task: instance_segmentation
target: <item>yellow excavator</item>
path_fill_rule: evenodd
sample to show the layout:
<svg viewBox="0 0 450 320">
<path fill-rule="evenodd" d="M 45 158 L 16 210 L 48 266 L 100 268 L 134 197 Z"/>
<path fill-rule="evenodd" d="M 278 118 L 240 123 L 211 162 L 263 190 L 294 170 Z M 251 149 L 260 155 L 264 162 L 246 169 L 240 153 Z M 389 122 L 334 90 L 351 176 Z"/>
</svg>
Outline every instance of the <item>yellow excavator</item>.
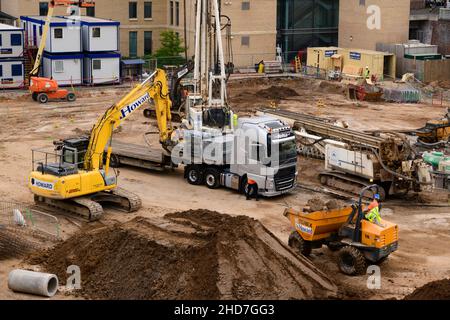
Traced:
<svg viewBox="0 0 450 320">
<path fill-rule="evenodd" d="M 97 121 L 91 131 L 90 136 L 54 142 L 55 148 L 50 151 L 43 149 L 32 149 L 33 170 L 29 177 L 29 187 L 34 195 L 35 202 L 39 204 L 54 207 L 80 215 L 92 221 L 98 220 L 104 211 L 101 203 L 107 203 L 129 212 L 137 211 L 141 206 L 141 201 L 138 196 L 117 187 L 117 175 L 110 168 L 110 161 L 112 149 L 111 144 L 114 130 L 128 117 L 135 111 L 141 108 L 148 100 L 152 99 L 155 105 L 160 139 L 163 148 L 168 151 L 177 143 L 172 140 L 171 103 L 166 75 L 163 70 L 158 69 L 144 81 L 137 86 L 117 103 L 111 106 Z"/>
</svg>

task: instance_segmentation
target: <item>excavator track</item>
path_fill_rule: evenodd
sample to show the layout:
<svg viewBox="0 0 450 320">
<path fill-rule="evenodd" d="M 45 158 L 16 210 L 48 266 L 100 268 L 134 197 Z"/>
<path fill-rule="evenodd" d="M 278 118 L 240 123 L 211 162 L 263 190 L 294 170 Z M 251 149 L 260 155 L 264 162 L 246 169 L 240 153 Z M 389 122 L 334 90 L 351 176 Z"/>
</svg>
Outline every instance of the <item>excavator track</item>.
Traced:
<svg viewBox="0 0 450 320">
<path fill-rule="evenodd" d="M 57 200 L 38 196 L 34 196 L 35 202 L 37 205 L 49 208 L 55 210 L 55 209 L 63 211 L 67 213 L 78 215 L 91 222 L 99 220 L 102 216 L 104 211 L 101 203 L 113 204 L 113 207 L 128 212 L 133 212 L 139 210 L 142 205 L 141 199 L 135 194 L 119 188 L 109 191 L 100 192 L 93 195 L 64 200 Z"/>
<path fill-rule="evenodd" d="M 140 198 L 140 197 L 133 193 L 121 188 L 116 188 L 116 189 L 109 191 L 110 194 L 117 198 L 119 198 L 122 200 L 121 203 L 126 205 L 121 205 L 121 209 L 123 209 L 127 212 L 134 212 L 138 210 L 142 207 L 142 202 Z"/>
<path fill-rule="evenodd" d="M 52 210 L 61 210 L 67 213 L 74 214 L 83 217 L 91 222 L 99 220 L 103 214 L 103 207 L 98 203 L 90 199 L 90 197 L 80 197 L 72 199 L 66 200 L 58 200 L 37 196 L 35 194 L 34 200 L 37 205 L 48 208 Z"/>
<path fill-rule="evenodd" d="M 318 174 L 322 185 L 326 186 L 333 189 L 358 196 L 361 189 L 368 186 L 374 184 L 366 181 L 341 173 L 329 171 L 325 171 Z M 383 187 L 379 186 L 380 200 L 384 201 L 386 197 L 386 193 Z M 369 189 L 363 196 L 368 199 L 373 198 L 373 193 Z"/>
</svg>

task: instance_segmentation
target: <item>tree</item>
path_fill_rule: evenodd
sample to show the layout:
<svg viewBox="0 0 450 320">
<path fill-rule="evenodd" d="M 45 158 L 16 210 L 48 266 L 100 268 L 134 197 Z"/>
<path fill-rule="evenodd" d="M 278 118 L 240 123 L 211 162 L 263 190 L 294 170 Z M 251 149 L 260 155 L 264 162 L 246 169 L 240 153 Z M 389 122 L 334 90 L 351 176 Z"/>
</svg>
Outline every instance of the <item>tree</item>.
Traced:
<svg viewBox="0 0 450 320">
<path fill-rule="evenodd" d="M 158 66 L 171 65 L 179 65 L 185 63 L 185 59 L 181 55 L 186 49 L 182 46 L 182 42 L 179 36 L 173 31 L 168 30 L 161 33 L 161 48 L 157 50 L 157 52 L 152 56 L 158 60 Z"/>
</svg>

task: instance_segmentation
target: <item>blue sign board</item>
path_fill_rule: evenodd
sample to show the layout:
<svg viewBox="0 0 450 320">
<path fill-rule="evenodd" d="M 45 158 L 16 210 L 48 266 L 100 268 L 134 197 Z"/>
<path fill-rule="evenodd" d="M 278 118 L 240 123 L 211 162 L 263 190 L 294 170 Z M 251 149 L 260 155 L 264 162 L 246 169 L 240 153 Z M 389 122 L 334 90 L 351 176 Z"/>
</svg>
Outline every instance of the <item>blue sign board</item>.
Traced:
<svg viewBox="0 0 450 320">
<path fill-rule="evenodd" d="M 326 50 L 325 53 L 325 57 L 331 57 L 335 54 L 337 54 L 337 50 Z"/>
<path fill-rule="evenodd" d="M 357 60 L 361 60 L 361 53 L 355 52 L 350 52 L 350 59 Z"/>
</svg>

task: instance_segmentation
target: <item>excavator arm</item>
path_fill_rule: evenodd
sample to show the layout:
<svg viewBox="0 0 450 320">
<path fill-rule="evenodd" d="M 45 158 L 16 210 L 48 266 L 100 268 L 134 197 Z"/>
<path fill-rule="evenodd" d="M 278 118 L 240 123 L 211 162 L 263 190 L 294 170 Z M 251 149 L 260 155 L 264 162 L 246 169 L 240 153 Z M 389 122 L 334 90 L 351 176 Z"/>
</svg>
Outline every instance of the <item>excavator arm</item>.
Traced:
<svg viewBox="0 0 450 320">
<path fill-rule="evenodd" d="M 103 156 L 106 147 L 112 138 L 113 132 L 121 123 L 135 111 L 144 105 L 148 100 L 153 99 L 155 104 L 159 132 L 160 134 L 160 142 L 165 149 L 172 144 L 171 138 L 173 130 L 172 126 L 171 107 L 171 101 L 169 95 L 169 89 L 166 74 L 163 70 L 158 69 L 144 81 L 138 85 L 117 103 L 110 107 L 98 120 L 91 132 L 90 140 L 85 159 L 84 166 L 86 171 L 98 170 L 103 167 Z M 109 160 L 113 149 L 109 145 L 107 154 L 106 163 L 104 168 L 107 175 L 109 168 Z"/>
<path fill-rule="evenodd" d="M 35 61 L 33 68 L 30 73 L 30 76 L 33 77 L 38 75 L 40 66 L 48 35 L 49 31 L 50 23 L 53 16 L 55 7 L 60 6 L 76 6 L 84 8 L 89 7 L 95 7 L 95 1 L 85 0 L 78 0 L 74 1 L 68 0 L 54 0 L 49 2 L 49 4 L 47 16 L 42 33 L 42 37 L 40 43 Z"/>
</svg>

